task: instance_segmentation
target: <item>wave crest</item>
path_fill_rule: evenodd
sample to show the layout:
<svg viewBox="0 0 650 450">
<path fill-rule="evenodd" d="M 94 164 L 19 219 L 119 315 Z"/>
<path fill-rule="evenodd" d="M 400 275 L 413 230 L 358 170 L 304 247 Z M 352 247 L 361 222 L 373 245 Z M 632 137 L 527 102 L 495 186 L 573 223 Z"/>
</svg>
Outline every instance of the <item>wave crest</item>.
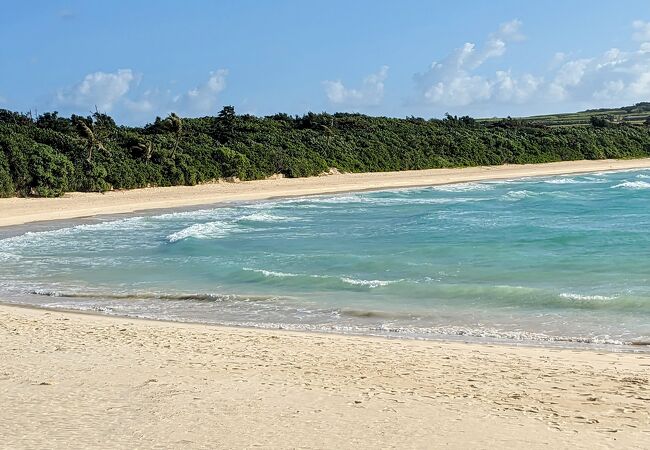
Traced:
<svg viewBox="0 0 650 450">
<path fill-rule="evenodd" d="M 226 236 L 236 228 L 234 225 L 223 221 L 216 221 L 212 222 L 202 223 L 192 225 L 167 236 L 167 240 L 171 243 L 183 240 L 187 238 L 204 239 L 222 238 Z"/>
<path fill-rule="evenodd" d="M 341 277 L 340 280 L 345 283 L 352 285 L 358 286 L 362 286 L 370 288 L 374 288 L 386 286 L 397 282 L 399 281 L 379 280 L 371 280 L 357 279 L 346 277 Z"/>
<path fill-rule="evenodd" d="M 637 190 L 650 189 L 650 183 L 643 181 L 626 181 L 613 186 L 611 187 L 614 188 L 620 188 L 633 190 Z"/>
<path fill-rule="evenodd" d="M 446 192 L 456 192 L 479 191 L 487 191 L 492 190 L 495 188 L 492 184 L 484 183 L 459 183 L 455 184 L 450 184 L 435 186 L 431 188 L 434 190 Z"/>
</svg>

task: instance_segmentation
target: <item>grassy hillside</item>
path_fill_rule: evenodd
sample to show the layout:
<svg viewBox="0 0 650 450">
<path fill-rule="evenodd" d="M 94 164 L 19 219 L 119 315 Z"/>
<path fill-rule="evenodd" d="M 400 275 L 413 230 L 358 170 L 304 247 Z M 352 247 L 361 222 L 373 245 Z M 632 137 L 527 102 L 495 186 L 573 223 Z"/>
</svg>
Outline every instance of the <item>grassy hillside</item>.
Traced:
<svg viewBox="0 0 650 450">
<path fill-rule="evenodd" d="M 611 109 L 595 109 L 572 113 L 567 113 L 522 117 L 517 119 L 527 122 L 539 124 L 552 127 L 559 126 L 587 126 L 591 124 L 592 117 L 600 118 L 614 124 L 618 124 L 622 123 L 643 125 L 650 121 L 650 102 L 643 102 L 630 106 Z M 499 118 L 487 118 L 483 119 L 478 119 L 479 122 L 487 124 L 502 120 Z"/>
</svg>

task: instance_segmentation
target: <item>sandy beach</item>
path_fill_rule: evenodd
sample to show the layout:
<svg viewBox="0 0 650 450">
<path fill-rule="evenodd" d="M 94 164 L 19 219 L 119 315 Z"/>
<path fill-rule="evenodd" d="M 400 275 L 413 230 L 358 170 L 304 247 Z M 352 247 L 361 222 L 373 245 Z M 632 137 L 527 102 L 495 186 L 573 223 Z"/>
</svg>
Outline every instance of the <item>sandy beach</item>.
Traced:
<svg viewBox="0 0 650 450">
<path fill-rule="evenodd" d="M 214 327 L 189 324 L 159 322 L 0 306 L 0 421 L 2 425 L 0 447 L 5 448 L 351 448 L 646 448 L 650 434 L 650 355 L 417 341 Z"/>
<path fill-rule="evenodd" d="M 288 179 L 282 178 L 236 183 L 225 182 L 192 186 L 140 189 L 100 193 L 70 193 L 61 198 L 0 198 L 0 226 L 18 225 L 31 222 L 79 218 L 102 214 L 130 213 L 135 211 L 195 206 L 227 202 L 261 200 L 270 198 L 339 193 L 343 192 L 437 185 L 451 183 L 579 173 L 601 171 L 634 169 L 650 167 L 650 159 L 635 159 L 631 160 L 606 160 L 572 161 L 542 164 L 491 166 L 454 169 L 438 169 L 396 172 L 341 174 L 317 177 Z"/>
<path fill-rule="evenodd" d="M 225 327 L 144 320 L 0 305 L 0 448 L 418 448 L 647 448 L 650 440 L 650 354 L 450 342 L 408 340 Z M 412 172 L 335 175 L 302 179 L 279 179 L 239 183 L 220 183 L 190 187 L 156 188 L 100 194 L 76 193 L 53 199 L 18 198 L 0 199 L 0 226 L 154 209 L 349 191 L 650 167 L 650 159 L 567 162 L 536 165 L 431 170 Z"/>
</svg>

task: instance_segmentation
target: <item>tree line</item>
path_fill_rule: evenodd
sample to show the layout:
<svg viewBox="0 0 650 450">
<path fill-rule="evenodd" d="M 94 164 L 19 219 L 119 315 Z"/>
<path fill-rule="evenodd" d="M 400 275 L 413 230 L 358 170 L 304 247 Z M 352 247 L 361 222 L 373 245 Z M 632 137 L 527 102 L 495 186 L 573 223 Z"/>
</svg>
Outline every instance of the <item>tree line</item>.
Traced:
<svg viewBox="0 0 650 450">
<path fill-rule="evenodd" d="M 173 113 L 141 127 L 117 125 L 109 115 L 98 111 L 88 116 L 61 117 L 56 111 L 36 116 L 0 109 L 0 196 L 59 196 L 68 191 L 103 191 L 154 186 L 192 185 L 222 179 L 256 180 L 280 173 L 288 177 L 315 176 L 334 168 L 344 172 L 373 172 L 466 166 L 535 163 L 569 160 L 647 157 L 650 153 L 650 127 L 642 124 L 612 123 L 595 120 L 588 126 L 551 127 L 528 121 L 508 118 L 483 124 L 469 117 L 446 116 L 440 119 L 374 117 L 347 113 L 308 113 L 299 117 L 281 113 L 264 117 L 237 114 L 232 106 L 226 106 L 216 117 L 182 118 Z"/>
</svg>

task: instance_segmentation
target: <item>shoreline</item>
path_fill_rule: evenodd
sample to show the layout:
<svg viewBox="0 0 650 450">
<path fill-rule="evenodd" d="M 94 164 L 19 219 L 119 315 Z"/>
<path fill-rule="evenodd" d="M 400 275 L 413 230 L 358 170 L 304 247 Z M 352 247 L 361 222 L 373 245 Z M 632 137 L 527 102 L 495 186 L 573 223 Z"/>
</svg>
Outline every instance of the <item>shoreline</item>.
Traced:
<svg viewBox="0 0 650 450">
<path fill-rule="evenodd" d="M 650 387 L 647 377 L 650 355 L 448 342 L 389 339 L 370 336 L 352 336 L 222 327 L 126 318 L 0 305 L 0 360 L 4 362 L 0 376 L 0 420 L 6 425 L 2 443 L 10 448 L 27 447 L 63 448 L 72 444 L 88 448 L 115 447 L 199 447 L 240 448 L 252 446 L 318 448 L 338 446 L 368 448 L 383 446 L 427 448 L 433 442 L 453 448 L 612 448 L 643 448 L 650 432 Z"/>
<path fill-rule="evenodd" d="M 644 448 L 650 435 L 650 353 L 632 345 L 620 350 L 589 344 L 570 346 L 502 340 L 475 341 L 462 336 L 425 339 L 307 330 L 273 329 L 140 318 L 0 302 L 0 421 L 7 426 L 1 435 L 7 448 L 106 448 L 108 442 L 113 448 L 245 448 L 258 446 L 276 448 L 375 448 L 380 447 L 427 448 L 433 444 L 455 448 Z M 59 199 L 0 199 L 0 211 L 10 213 L 0 218 L 0 226 L 100 215 L 121 214 L 293 196 L 424 186 L 449 183 L 650 168 L 650 159 L 614 161 L 578 162 L 548 166 L 509 166 L 417 172 L 417 185 L 397 185 L 415 181 L 403 173 L 334 175 L 322 178 L 273 180 L 92 194 L 73 194 Z M 83 200 L 80 208 L 70 207 L 79 198 Z"/>
<path fill-rule="evenodd" d="M 9 231 L 9 236 L 33 230 L 35 225 L 46 230 L 79 224 L 84 219 L 111 220 L 118 217 L 131 215 L 194 209 L 208 206 L 216 208 L 238 202 L 248 202 L 306 196 L 442 185 L 447 184 L 589 173 L 605 171 L 621 171 L 650 168 L 650 158 L 627 160 L 594 160 L 522 165 L 485 166 L 455 169 L 432 169 L 417 171 L 343 174 L 308 178 L 262 180 L 237 183 L 218 183 L 205 185 L 138 189 L 105 193 L 72 193 L 60 198 L 0 198 L 0 211 L 6 204 L 12 204 L 20 211 L 30 206 L 41 207 L 34 215 L 48 217 L 41 220 L 25 220 L 34 216 L 0 217 L 0 232 Z M 429 336 L 397 335 L 365 332 L 347 332 L 339 330 L 297 329 L 278 324 L 278 328 L 231 323 L 206 323 L 167 319 L 150 319 L 133 316 L 104 314 L 99 312 L 41 306 L 33 303 L 6 302 L 0 299 L 0 306 L 32 308 L 38 310 L 106 317 L 115 317 L 127 320 L 150 320 L 156 322 L 187 324 L 207 327 L 243 329 L 253 331 L 277 331 L 281 332 L 332 335 L 346 337 L 370 337 L 413 341 L 458 343 L 462 345 L 500 345 L 516 347 L 577 350 L 581 351 L 644 354 L 650 354 L 650 342 L 634 341 L 619 343 L 582 342 L 578 340 L 531 339 L 514 339 L 507 337 L 478 336 L 470 334 L 438 334 Z M 78 195 L 87 202 L 104 203 L 94 207 L 95 214 L 78 216 L 79 210 L 68 210 L 64 204 L 62 209 L 42 211 L 43 207 L 58 202 L 74 200 Z M 273 196 L 255 189 L 259 184 L 270 184 Z M 356 178 L 354 188 L 348 183 L 337 183 L 341 177 Z M 219 197 L 207 204 L 194 202 L 204 200 L 207 194 Z M 143 209 L 124 210 L 120 208 L 131 208 L 135 199 Z M 223 196 L 230 192 L 237 199 L 229 200 Z M 176 198 L 185 191 L 190 194 L 188 198 Z M 413 175 L 417 175 L 417 184 L 403 185 L 413 182 Z M 154 196 L 150 199 L 141 199 L 149 193 Z M 305 191 L 305 182 L 309 185 L 310 191 Z M 312 192 L 314 186 L 323 191 Z M 198 192 L 198 197 L 191 195 L 194 190 Z M 276 183 L 285 181 L 287 186 Z M 162 205 L 157 202 L 166 199 Z"/>
<path fill-rule="evenodd" d="M 168 318 L 157 318 L 133 316 L 122 314 L 111 314 L 98 311 L 60 307 L 42 306 L 33 303 L 11 302 L 0 298 L 0 307 L 19 308 L 30 310 L 50 312 L 57 312 L 74 315 L 139 321 L 152 323 L 175 324 L 218 329 L 236 329 L 254 332 L 272 332 L 321 336 L 335 336 L 353 338 L 366 338 L 382 340 L 411 341 L 456 344 L 460 345 L 514 348 L 525 348 L 576 351 L 600 353 L 620 353 L 644 355 L 650 356 L 650 341 L 630 341 L 617 343 L 585 342 L 578 339 L 573 340 L 554 339 L 550 335 L 547 339 L 517 338 L 490 336 L 481 336 L 470 334 L 433 334 L 425 336 L 404 334 L 387 332 L 383 333 L 375 332 L 333 330 L 310 328 L 297 328 L 287 324 L 279 323 L 275 326 L 253 325 L 246 323 L 221 323 L 203 322 L 191 320 L 176 320 Z"/>
<path fill-rule="evenodd" d="M 85 218 L 100 215 L 125 214 L 143 211 L 201 206 L 246 201 L 278 199 L 292 197 L 343 193 L 347 192 L 420 187 L 457 183 L 587 173 L 591 172 L 627 170 L 650 168 L 650 157 L 645 159 L 570 161 L 521 165 L 485 166 L 451 169 L 434 169 L 394 172 L 352 173 L 305 178 L 281 178 L 233 183 L 223 182 L 203 185 L 137 189 L 102 193 L 70 193 L 58 198 L 0 198 L 0 228 L 37 222 Z"/>
</svg>

